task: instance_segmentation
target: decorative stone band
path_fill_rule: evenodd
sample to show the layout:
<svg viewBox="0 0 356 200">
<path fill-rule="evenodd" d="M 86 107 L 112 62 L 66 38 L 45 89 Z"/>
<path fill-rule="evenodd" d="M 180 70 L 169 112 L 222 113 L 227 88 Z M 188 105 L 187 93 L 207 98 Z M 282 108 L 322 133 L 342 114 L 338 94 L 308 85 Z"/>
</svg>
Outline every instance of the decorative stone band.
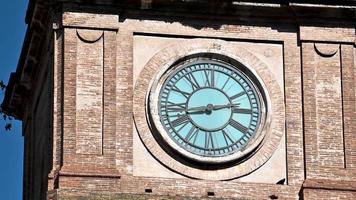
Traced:
<svg viewBox="0 0 356 200">
<path fill-rule="evenodd" d="M 253 53 L 241 48 L 237 48 L 225 41 L 209 39 L 193 39 L 191 40 L 181 41 L 160 51 L 154 56 L 150 60 L 145 66 L 135 84 L 133 102 L 133 112 L 135 125 L 140 138 L 149 152 L 166 167 L 185 176 L 201 179 L 212 180 L 225 180 L 232 179 L 246 175 L 252 172 L 260 167 L 269 160 L 276 149 L 282 136 L 284 136 L 285 112 L 283 93 L 280 87 L 265 63 L 258 59 Z M 201 53 L 212 53 L 226 56 L 237 61 L 254 73 L 259 80 L 266 95 L 266 122 L 261 134 L 263 139 L 258 149 L 250 157 L 235 165 L 224 168 L 212 170 L 205 170 L 186 165 L 178 161 L 168 154 L 160 145 L 155 138 L 150 127 L 148 116 L 147 108 L 149 104 L 148 99 L 152 86 L 162 74 L 178 60 L 191 55 Z"/>
</svg>

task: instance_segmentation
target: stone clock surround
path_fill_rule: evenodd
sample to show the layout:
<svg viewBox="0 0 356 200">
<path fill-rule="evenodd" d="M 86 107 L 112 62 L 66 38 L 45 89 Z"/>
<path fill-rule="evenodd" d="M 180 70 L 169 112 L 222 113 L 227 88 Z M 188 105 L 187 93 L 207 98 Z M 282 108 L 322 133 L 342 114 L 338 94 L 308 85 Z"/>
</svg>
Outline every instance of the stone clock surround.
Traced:
<svg viewBox="0 0 356 200">
<path fill-rule="evenodd" d="M 180 42 L 166 48 L 157 53 L 145 66 L 137 80 L 134 91 L 133 110 L 135 125 L 141 139 L 147 148 L 153 155 L 157 159 L 167 167 L 183 175 L 200 179 L 217 180 L 227 180 L 243 176 L 252 172 L 264 164 L 271 156 L 276 149 L 283 134 L 284 124 L 284 110 L 283 93 L 275 78 L 264 63 L 247 50 L 243 49 L 238 50 L 227 42 L 220 40 L 198 39 L 194 39 L 188 41 Z M 147 122 L 147 112 L 146 108 L 148 95 L 151 87 L 154 81 L 153 77 L 160 77 L 168 67 L 178 60 L 186 56 L 203 52 L 220 54 L 234 59 L 247 67 L 260 78 L 259 82 L 263 84 L 267 98 L 267 122 L 263 133 L 264 137 L 261 145 L 252 156 L 237 165 L 211 171 L 194 168 L 183 164 L 179 162 L 166 153 L 156 141 L 151 132 L 150 126 Z"/>
</svg>

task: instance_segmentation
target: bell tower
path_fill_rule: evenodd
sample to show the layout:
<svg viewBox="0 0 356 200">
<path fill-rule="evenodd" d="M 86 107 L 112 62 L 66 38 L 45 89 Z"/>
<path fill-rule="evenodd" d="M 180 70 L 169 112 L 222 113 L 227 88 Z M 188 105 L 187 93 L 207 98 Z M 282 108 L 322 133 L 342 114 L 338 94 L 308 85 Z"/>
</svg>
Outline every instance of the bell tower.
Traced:
<svg viewBox="0 0 356 200">
<path fill-rule="evenodd" d="M 356 199 L 356 179 L 355 102 L 356 69 L 355 32 L 355 1 L 330 2 L 318 1 L 227 1 L 187 1 L 171 0 L 96 1 L 30 0 L 27 16 L 28 28 L 17 70 L 11 76 L 2 107 L 6 113 L 23 121 L 25 143 L 24 172 L 24 199 L 211 199 Z"/>
</svg>

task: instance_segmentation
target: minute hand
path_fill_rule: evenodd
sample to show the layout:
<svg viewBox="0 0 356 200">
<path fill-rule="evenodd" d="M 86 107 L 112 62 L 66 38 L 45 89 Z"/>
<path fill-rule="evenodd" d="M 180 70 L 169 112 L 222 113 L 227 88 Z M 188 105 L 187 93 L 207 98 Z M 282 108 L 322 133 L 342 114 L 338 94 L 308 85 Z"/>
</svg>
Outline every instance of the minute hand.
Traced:
<svg viewBox="0 0 356 200">
<path fill-rule="evenodd" d="M 217 110 L 227 108 L 238 107 L 238 103 L 237 105 L 235 104 L 229 104 L 225 105 L 217 105 L 213 106 L 213 110 Z"/>
</svg>

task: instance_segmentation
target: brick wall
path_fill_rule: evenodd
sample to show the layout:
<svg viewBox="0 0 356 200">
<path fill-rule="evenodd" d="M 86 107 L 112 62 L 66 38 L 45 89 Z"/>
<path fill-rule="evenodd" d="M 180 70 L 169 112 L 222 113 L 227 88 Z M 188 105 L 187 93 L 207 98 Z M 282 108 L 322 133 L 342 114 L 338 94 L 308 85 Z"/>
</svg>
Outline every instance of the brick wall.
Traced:
<svg viewBox="0 0 356 200">
<path fill-rule="evenodd" d="M 24 120 L 25 146 L 25 172 L 24 199 L 43 199 L 46 192 L 48 199 L 204 199 L 210 198 L 225 199 L 323 199 L 355 199 L 355 162 L 356 157 L 355 126 L 355 62 L 355 28 L 347 26 L 323 28 L 320 24 L 313 26 L 301 26 L 289 23 L 277 24 L 263 19 L 258 22 L 244 21 L 237 23 L 232 19 L 221 18 L 212 20 L 206 15 L 173 18 L 161 16 L 159 11 L 145 15 L 145 11 L 127 10 L 123 13 L 109 11 L 104 14 L 93 14 L 100 11 L 101 7 L 78 8 L 74 5 L 70 5 L 57 12 L 54 21 L 54 33 L 50 32 L 45 45 L 48 49 L 41 55 L 42 60 L 38 66 L 42 71 L 38 75 L 38 84 L 34 86 L 33 99 L 26 110 Z M 243 182 L 237 177 L 226 181 L 198 180 L 171 168 L 162 159 L 158 164 L 165 168 L 172 177 L 134 176 L 133 134 L 141 129 L 133 117 L 135 109 L 143 110 L 140 116 L 144 118 L 144 109 L 134 102 L 136 86 L 141 81 L 134 81 L 134 39 L 136 35 L 155 37 L 160 40 L 173 39 L 177 41 L 195 39 L 224 41 L 221 44 L 248 42 L 257 46 L 263 44 L 278 44 L 282 49 L 283 67 L 276 73 L 283 82 L 281 92 L 277 97 L 283 108 L 279 109 L 283 117 L 279 116 L 285 139 L 285 167 L 286 181 L 283 185 L 270 183 L 263 183 L 257 178 L 249 182 Z M 153 74 L 145 74 L 148 83 L 157 69 L 150 68 Z M 147 153 L 153 160 L 157 159 L 154 153 Z M 265 81 L 272 85 L 273 80 L 265 77 Z M 162 60 L 151 61 L 159 64 Z M 170 55 L 166 51 L 161 55 Z M 175 53 L 179 54 L 179 48 Z"/>
</svg>

